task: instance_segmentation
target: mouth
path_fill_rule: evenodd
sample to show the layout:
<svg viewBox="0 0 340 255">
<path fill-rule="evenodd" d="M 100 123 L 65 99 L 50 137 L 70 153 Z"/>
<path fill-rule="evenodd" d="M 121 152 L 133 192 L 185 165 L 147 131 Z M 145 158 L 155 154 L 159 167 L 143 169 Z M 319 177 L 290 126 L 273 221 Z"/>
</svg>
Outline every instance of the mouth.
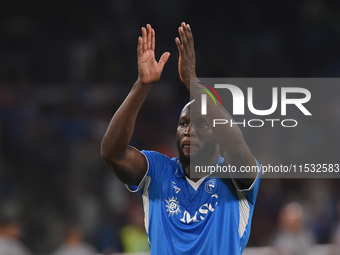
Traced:
<svg viewBox="0 0 340 255">
<path fill-rule="evenodd" d="M 198 149 L 199 151 L 199 147 L 198 144 L 194 143 L 190 141 L 184 141 L 182 144 L 182 148 L 185 153 L 189 153 L 196 152 Z"/>
<path fill-rule="evenodd" d="M 189 140 L 184 140 L 186 141 L 182 142 L 182 147 L 188 146 L 197 147 L 198 148 L 199 147 L 198 144 L 195 143 Z"/>
</svg>

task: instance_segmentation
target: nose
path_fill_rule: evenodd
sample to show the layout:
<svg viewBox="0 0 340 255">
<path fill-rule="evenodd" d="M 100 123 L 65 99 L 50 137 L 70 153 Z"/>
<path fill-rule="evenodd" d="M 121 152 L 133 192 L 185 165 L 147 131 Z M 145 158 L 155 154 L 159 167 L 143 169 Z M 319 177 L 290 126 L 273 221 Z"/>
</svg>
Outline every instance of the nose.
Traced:
<svg viewBox="0 0 340 255">
<path fill-rule="evenodd" d="M 193 128 L 191 123 L 190 123 L 185 130 L 184 133 L 185 136 L 190 136 L 188 137 L 192 136 L 195 136 L 196 134 L 194 128 Z"/>
</svg>

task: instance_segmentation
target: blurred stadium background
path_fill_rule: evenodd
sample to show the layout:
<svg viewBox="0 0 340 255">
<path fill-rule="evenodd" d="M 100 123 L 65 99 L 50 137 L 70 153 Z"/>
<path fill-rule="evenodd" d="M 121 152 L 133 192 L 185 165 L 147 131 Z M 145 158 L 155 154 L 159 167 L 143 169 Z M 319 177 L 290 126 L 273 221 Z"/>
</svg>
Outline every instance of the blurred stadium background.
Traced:
<svg viewBox="0 0 340 255">
<path fill-rule="evenodd" d="M 141 27 L 150 22 L 156 31 L 156 59 L 165 51 L 170 51 L 171 55 L 161 78 L 146 101 L 139 116 L 131 144 L 140 149 L 157 150 L 171 157 L 176 156 L 175 141 L 177 119 L 181 109 L 189 98 L 189 93 L 181 83 L 177 71 L 178 54 L 174 39 L 177 35 L 177 29 L 182 21 L 189 23 L 195 36 L 198 76 L 206 77 L 340 77 L 340 2 L 316 0 L 256 1 L 181 1 L 131 0 L 65 1 L 11 0 L 0 3 L 0 239 L 10 232 L 34 254 L 50 254 L 65 241 L 65 226 L 71 222 L 81 228 L 81 240 L 92 246 L 97 252 L 107 254 L 142 249 L 144 236 L 137 233 L 142 219 L 136 215 L 141 211 L 141 198 L 136 194 L 130 194 L 103 163 L 99 155 L 100 143 L 110 119 L 127 94 L 137 77 L 136 46 Z M 308 247 L 296 254 L 333 254 L 340 249 L 339 213 L 340 179 L 263 179 L 260 189 L 253 219 L 252 230 L 246 254 L 265 254 L 278 246 L 295 247 L 294 239 Z M 339 90 L 325 93 L 317 107 L 324 117 L 309 134 L 287 132 L 278 136 L 264 128 L 255 134 L 246 131 L 245 137 L 258 161 L 268 161 L 285 164 L 298 157 L 302 162 L 309 163 L 319 156 L 334 163 L 339 163 L 340 120 Z M 285 219 L 282 207 L 291 202 L 296 202 Z M 136 238 L 133 245 L 127 239 L 132 236 Z M 309 146 L 298 146 L 301 139 Z M 301 207 L 304 221 L 300 221 Z M 294 254 L 287 250 L 284 254 Z"/>
</svg>

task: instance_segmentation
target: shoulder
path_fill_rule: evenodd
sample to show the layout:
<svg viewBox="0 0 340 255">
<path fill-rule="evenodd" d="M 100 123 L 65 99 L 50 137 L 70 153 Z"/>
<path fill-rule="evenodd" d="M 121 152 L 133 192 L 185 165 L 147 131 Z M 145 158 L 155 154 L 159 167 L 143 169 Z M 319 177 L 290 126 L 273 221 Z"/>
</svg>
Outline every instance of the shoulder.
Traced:
<svg viewBox="0 0 340 255">
<path fill-rule="evenodd" d="M 169 156 L 168 158 L 168 156 L 156 151 L 148 150 L 142 150 L 141 152 L 148 157 L 162 158 L 163 159 L 171 160 Z"/>
<path fill-rule="evenodd" d="M 155 166 L 159 167 L 163 165 L 164 166 L 171 165 L 175 166 L 177 161 L 177 158 L 171 158 L 161 153 L 154 151 L 144 150 L 140 151 L 145 155 L 148 162 L 148 166 L 149 168 L 154 165 Z"/>
</svg>

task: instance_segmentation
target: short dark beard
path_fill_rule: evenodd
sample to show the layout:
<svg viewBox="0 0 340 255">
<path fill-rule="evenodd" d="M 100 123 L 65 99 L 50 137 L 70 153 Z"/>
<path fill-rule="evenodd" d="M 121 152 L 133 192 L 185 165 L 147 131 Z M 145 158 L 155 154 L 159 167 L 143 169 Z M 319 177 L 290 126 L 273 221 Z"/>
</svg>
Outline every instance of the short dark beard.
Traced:
<svg viewBox="0 0 340 255">
<path fill-rule="evenodd" d="M 179 160 L 182 165 L 183 169 L 185 169 L 191 165 L 194 166 L 203 166 L 209 164 L 213 164 L 210 162 L 216 150 L 217 145 L 217 141 L 214 137 L 212 140 L 205 144 L 202 150 L 199 150 L 195 156 L 185 156 L 182 149 L 180 145 L 180 142 L 177 138 L 176 143 L 176 144 L 178 152 L 178 156 Z"/>
</svg>

